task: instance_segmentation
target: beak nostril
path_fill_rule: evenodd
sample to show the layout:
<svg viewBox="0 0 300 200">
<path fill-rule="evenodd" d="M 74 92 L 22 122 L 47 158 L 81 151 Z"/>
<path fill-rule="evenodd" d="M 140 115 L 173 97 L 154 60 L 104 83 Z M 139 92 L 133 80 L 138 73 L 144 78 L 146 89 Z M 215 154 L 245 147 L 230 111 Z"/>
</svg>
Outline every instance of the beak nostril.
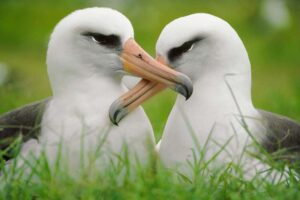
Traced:
<svg viewBox="0 0 300 200">
<path fill-rule="evenodd" d="M 133 56 L 139 59 L 143 60 L 143 58 L 142 54 L 138 54 L 136 55 Z"/>
</svg>

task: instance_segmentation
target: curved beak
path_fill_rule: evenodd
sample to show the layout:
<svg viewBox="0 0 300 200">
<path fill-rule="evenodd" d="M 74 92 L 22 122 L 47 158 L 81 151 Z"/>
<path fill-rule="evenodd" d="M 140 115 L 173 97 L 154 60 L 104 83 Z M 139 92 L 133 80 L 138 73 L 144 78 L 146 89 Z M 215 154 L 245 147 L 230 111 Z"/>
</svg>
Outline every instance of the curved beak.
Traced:
<svg viewBox="0 0 300 200">
<path fill-rule="evenodd" d="M 142 79 L 130 90 L 113 102 L 113 103 L 110 107 L 109 112 L 109 116 L 112 123 L 116 125 L 129 113 L 132 111 L 144 102 L 160 92 L 167 88 L 167 86 L 162 84 L 146 80 L 147 79 Z"/>
<path fill-rule="evenodd" d="M 157 57 L 157 61 L 154 62 L 156 67 L 153 74 L 145 69 L 138 71 L 140 77 L 141 75 L 140 73 L 147 76 L 147 78 L 140 81 L 130 90 L 115 101 L 110 107 L 109 112 L 109 116 L 112 123 L 116 125 L 130 112 L 132 111 L 144 102 L 168 87 L 172 87 L 178 92 L 184 95 L 187 99 L 191 96 L 193 89 L 190 79 L 186 76 L 180 73 L 173 70 L 168 70 L 164 71 L 165 69 L 166 65 L 164 61 L 161 57 Z M 184 77 L 186 86 L 182 86 L 176 87 L 177 82 L 175 80 L 178 75 L 180 77 Z M 161 74 L 168 75 L 165 79 Z M 160 75 L 156 78 L 157 73 Z M 161 69 L 164 72 L 160 73 L 160 72 Z M 156 79 L 149 79 L 154 77 Z M 148 65 L 147 67 L 151 69 Z M 128 66 L 131 67 L 135 66 Z"/>
<path fill-rule="evenodd" d="M 168 67 L 162 64 L 154 59 L 136 43 L 134 39 L 131 38 L 125 43 L 123 51 L 121 55 L 121 58 L 124 70 L 129 73 L 151 81 L 163 84 L 181 94 L 187 99 L 191 96 L 193 89 L 191 80 L 187 76 Z"/>
</svg>

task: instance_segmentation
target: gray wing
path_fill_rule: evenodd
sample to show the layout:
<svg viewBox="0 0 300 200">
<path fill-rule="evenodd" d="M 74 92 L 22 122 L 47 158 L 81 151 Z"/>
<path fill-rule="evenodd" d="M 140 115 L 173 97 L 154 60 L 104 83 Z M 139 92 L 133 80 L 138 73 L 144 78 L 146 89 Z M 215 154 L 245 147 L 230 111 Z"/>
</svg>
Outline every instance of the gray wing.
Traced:
<svg viewBox="0 0 300 200">
<path fill-rule="evenodd" d="M 17 137 L 21 135 L 24 142 L 31 138 L 36 138 L 39 133 L 40 125 L 42 116 L 45 109 L 47 105 L 51 98 L 49 98 L 22 107 L 9 112 L 4 114 L 0 116 L 0 149 L 2 150 L 8 147 Z"/>
<path fill-rule="evenodd" d="M 266 123 L 266 127 L 268 130 L 266 137 L 263 142 L 263 147 L 270 153 L 281 152 L 277 155 L 282 159 L 292 161 L 300 161 L 300 124 L 293 120 L 283 116 L 262 110 L 258 110 L 263 117 Z"/>
</svg>

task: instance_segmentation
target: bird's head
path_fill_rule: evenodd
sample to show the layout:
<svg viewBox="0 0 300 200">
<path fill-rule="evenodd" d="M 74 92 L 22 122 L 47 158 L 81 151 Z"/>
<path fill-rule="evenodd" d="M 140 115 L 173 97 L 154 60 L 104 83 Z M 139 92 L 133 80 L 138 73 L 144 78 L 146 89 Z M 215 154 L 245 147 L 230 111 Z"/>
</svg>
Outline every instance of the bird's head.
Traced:
<svg viewBox="0 0 300 200">
<path fill-rule="evenodd" d="M 158 60 L 170 66 L 170 67 L 187 75 L 194 81 L 198 80 L 202 77 L 221 78 L 227 74 L 231 74 L 248 73 L 250 69 L 250 65 L 247 53 L 243 44 L 236 32 L 227 22 L 217 17 L 207 14 L 198 13 L 176 19 L 168 24 L 162 31 L 156 44 L 156 49 Z"/>
<path fill-rule="evenodd" d="M 185 95 L 190 91 L 183 91 L 190 87 L 185 85 L 189 83 L 189 78 L 184 75 L 169 69 L 158 62 L 154 59 L 135 42 L 133 29 L 131 23 L 124 15 L 117 11 L 107 8 L 89 8 L 87 9 L 79 10 L 72 13 L 60 21 L 53 31 L 49 44 L 47 58 L 48 70 L 50 78 L 57 82 L 64 82 L 59 86 L 70 83 L 89 77 L 97 76 L 101 77 L 113 77 L 120 72 L 125 72 L 131 74 L 150 80 L 164 83 Z"/>
</svg>

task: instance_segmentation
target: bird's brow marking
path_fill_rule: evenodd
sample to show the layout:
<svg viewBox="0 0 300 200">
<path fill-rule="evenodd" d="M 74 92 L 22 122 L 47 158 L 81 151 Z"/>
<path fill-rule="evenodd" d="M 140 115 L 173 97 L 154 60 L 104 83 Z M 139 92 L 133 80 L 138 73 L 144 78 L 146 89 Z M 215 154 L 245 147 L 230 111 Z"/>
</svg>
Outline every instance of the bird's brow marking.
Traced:
<svg viewBox="0 0 300 200">
<path fill-rule="evenodd" d="M 188 51 L 195 43 L 203 39 L 201 38 L 197 38 L 199 37 L 195 38 L 182 44 L 182 45 L 171 49 L 168 53 L 168 57 L 171 62 L 173 62 L 177 59 L 184 53 Z"/>
<path fill-rule="evenodd" d="M 120 46 L 121 44 L 121 42 L 119 36 L 113 34 L 109 35 L 105 35 L 100 33 L 86 32 L 81 35 L 83 35 L 88 37 L 92 37 L 96 42 L 100 44 L 111 48 Z"/>
</svg>

